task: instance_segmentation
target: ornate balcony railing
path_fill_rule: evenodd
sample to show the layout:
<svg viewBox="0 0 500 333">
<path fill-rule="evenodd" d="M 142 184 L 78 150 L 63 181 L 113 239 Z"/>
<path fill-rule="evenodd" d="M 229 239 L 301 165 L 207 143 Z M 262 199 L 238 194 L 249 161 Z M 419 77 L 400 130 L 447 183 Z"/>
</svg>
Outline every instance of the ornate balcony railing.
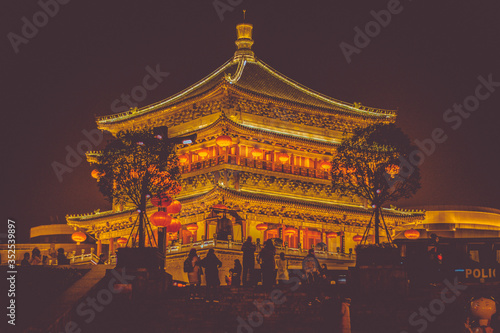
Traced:
<svg viewBox="0 0 500 333">
<path fill-rule="evenodd" d="M 99 262 L 99 258 L 96 254 L 92 253 L 84 253 L 86 254 L 76 255 L 70 258 L 69 257 L 71 266 L 72 265 L 76 265 L 91 264 L 95 265 Z"/>
<path fill-rule="evenodd" d="M 313 168 L 294 165 L 287 163 L 283 163 L 276 161 L 272 161 L 250 158 L 234 155 L 227 155 L 227 160 L 225 155 L 220 155 L 204 159 L 200 161 L 187 164 L 180 166 L 181 173 L 186 173 L 211 167 L 223 164 L 237 165 L 257 169 L 277 172 L 286 174 L 290 174 L 320 179 L 328 179 L 331 177 L 329 171 L 321 170 Z"/>
<path fill-rule="evenodd" d="M 210 240 L 206 241 L 200 241 L 187 244 L 181 244 L 173 246 L 167 246 L 166 251 L 167 256 L 170 255 L 181 254 L 185 253 L 187 255 L 191 248 L 201 250 L 206 248 L 225 249 L 240 251 L 242 246 L 242 242 L 216 240 Z M 345 254 L 327 251 L 315 251 L 315 254 L 318 259 L 333 259 L 340 260 L 355 261 L 356 257 L 355 254 Z M 308 254 L 308 249 L 302 249 L 276 246 L 276 253 L 284 252 L 288 256 L 304 257 Z"/>
</svg>

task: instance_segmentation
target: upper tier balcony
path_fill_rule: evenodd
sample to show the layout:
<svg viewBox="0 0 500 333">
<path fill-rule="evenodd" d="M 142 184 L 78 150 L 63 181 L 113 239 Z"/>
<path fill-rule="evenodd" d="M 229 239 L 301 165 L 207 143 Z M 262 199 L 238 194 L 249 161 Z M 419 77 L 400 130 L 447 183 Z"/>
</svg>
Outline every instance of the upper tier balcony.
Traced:
<svg viewBox="0 0 500 333">
<path fill-rule="evenodd" d="M 265 170 L 275 172 L 319 179 L 323 179 L 327 180 L 332 178 L 331 177 L 329 170 L 323 170 L 316 168 L 294 165 L 277 161 L 265 160 L 231 154 L 221 155 L 212 157 L 208 157 L 196 162 L 186 163 L 180 166 L 181 173 L 188 173 L 199 170 L 225 164 L 239 166 L 261 170 Z"/>
</svg>

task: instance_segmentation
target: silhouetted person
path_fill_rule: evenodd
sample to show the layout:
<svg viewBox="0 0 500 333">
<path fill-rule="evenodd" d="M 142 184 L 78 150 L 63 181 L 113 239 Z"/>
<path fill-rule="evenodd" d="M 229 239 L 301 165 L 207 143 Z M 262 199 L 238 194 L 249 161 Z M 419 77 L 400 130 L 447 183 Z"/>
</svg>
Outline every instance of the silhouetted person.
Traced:
<svg viewBox="0 0 500 333">
<path fill-rule="evenodd" d="M 344 333 L 351 333 L 350 309 L 351 298 L 345 298 L 342 302 L 341 309 L 341 332 Z"/>
<path fill-rule="evenodd" d="M 31 265 L 41 265 L 42 263 L 42 259 L 40 250 L 36 247 L 32 250 L 31 261 Z"/>
<path fill-rule="evenodd" d="M 239 287 L 241 283 L 242 266 L 239 259 L 235 259 L 234 262 L 234 268 L 230 269 L 231 277 L 231 286 Z"/>
<path fill-rule="evenodd" d="M 288 263 L 289 262 L 285 259 L 285 255 L 282 251 L 280 254 L 280 258 L 278 260 L 278 265 L 277 278 L 278 282 L 280 285 L 286 283 L 284 282 L 289 280 Z"/>
<path fill-rule="evenodd" d="M 21 266 L 28 266 L 32 265 L 30 263 L 30 256 L 29 252 L 25 252 L 24 255 L 24 257 L 22 261 L 21 262 Z"/>
<path fill-rule="evenodd" d="M 68 265 L 70 264 L 70 260 L 66 258 L 66 257 L 64 253 L 64 249 L 62 248 L 60 248 L 56 251 L 58 252 L 57 257 L 57 261 L 58 265 Z"/>
<path fill-rule="evenodd" d="M 213 300 L 217 295 L 217 290 L 220 284 L 219 274 L 218 269 L 222 266 L 222 262 L 216 256 L 213 248 L 208 251 L 207 255 L 201 262 L 201 266 L 205 268 L 206 282 L 206 297 L 207 301 Z"/>
<path fill-rule="evenodd" d="M 311 305 L 313 299 L 319 301 L 317 290 L 318 279 L 320 266 L 318 261 L 315 256 L 314 249 L 310 249 L 307 256 L 303 259 L 302 264 L 302 268 L 306 275 L 306 292 L 308 301 L 308 305 Z"/>
<path fill-rule="evenodd" d="M 330 280 L 329 271 L 326 264 L 322 264 L 320 270 L 319 269 L 319 274 L 320 284 L 323 288 L 329 285 Z"/>
<path fill-rule="evenodd" d="M 268 239 L 259 254 L 259 258 L 261 262 L 262 284 L 265 290 L 269 290 L 273 287 L 275 278 L 275 259 L 276 249 L 272 241 L 273 240 Z"/>
<path fill-rule="evenodd" d="M 190 251 L 186 260 L 191 266 L 191 270 L 188 272 L 189 290 L 189 298 L 192 299 L 198 294 L 198 287 L 200 286 L 201 282 L 202 269 L 200 265 L 200 259 L 195 248 L 192 248 Z"/>
<path fill-rule="evenodd" d="M 105 264 L 105 254 L 103 253 L 101 253 L 99 257 L 99 260 L 97 264 L 99 265 L 100 264 Z"/>
<path fill-rule="evenodd" d="M 243 280 L 243 285 L 246 286 L 252 283 L 254 278 L 255 260 L 255 256 L 256 246 L 252 242 L 252 237 L 249 236 L 243 244 L 241 249 L 243 252 L 243 274 L 242 272 Z"/>
</svg>

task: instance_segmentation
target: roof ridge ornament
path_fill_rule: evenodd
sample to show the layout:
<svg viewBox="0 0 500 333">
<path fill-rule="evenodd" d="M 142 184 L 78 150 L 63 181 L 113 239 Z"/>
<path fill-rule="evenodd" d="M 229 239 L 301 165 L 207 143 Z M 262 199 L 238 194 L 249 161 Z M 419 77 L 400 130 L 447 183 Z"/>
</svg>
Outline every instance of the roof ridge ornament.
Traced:
<svg viewBox="0 0 500 333">
<path fill-rule="evenodd" d="M 231 84 L 233 84 L 237 82 L 241 77 L 243 73 L 243 71 L 247 61 L 244 55 L 243 57 L 239 59 L 239 61 L 237 69 L 233 76 L 232 76 L 228 73 L 225 74 L 225 79 Z"/>
</svg>

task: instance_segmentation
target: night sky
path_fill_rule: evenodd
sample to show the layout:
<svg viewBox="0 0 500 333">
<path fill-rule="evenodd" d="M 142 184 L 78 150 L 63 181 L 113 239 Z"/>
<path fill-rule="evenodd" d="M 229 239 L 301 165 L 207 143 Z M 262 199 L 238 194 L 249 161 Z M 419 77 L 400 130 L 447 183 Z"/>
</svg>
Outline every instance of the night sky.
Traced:
<svg viewBox="0 0 500 333">
<path fill-rule="evenodd" d="M 95 180 L 90 176 L 91 167 L 84 159 L 59 181 L 52 167 L 54 161 L 65 164 L 67 146 L 74 150 L 86 138 L 82 132 L 96 128 L 95 115 L 111 114 L 113 101 L 142 83 L 148 66 L 170 74 L 137 105 L 144 106 L 169 96 L 200 80 L 228 60 L 235 52 L 235 24 L 242 22 L 242 10 L 247 9 L 247 21 L 254 25 L 254 50 L 257 57 L 288 77 L 329 96 L 349 102 L 360 102 L 366 106 L 399 110 L 397 124 L 414 140 L 428 140 L 436 128 L 441 128 L 447 137 L 422 163 L 422 189 L 411 199 L 398 202 L 401 207 L 429 205 L 470 205 L 500 208 L 499 177 L 500 115 L 500 85 L 478 89 L 484 100 L 473 106 L 479 76 L 500 83 L 500 6 L 497 1 L 427 0 L 404 0 L 398 5 L 393 1 L 281 1 L 219 0 L 229 9 L 219 16 L 212 1 L 73 1 L 60 6 L 59 11 L 45 22 L 40 4 L 35 1 L 9 1 L 0 13 L 3 95 L 2 101 L 3 129 L 2 197 L 4 214 L 18 223 L 18 241 L 27 241 L 30 227 L 58 220 L 64 224 L 66 214 L 82 213 L 109 209 L 110 205 L 98 191 Z M 348 63 L 339 45 L 343 42 L 355 46 L 355 27 L 377 29 L 372 12 L 387 10 L 388 6 L 394 11 L 388 24 L 379 31 L 371 30 L 370 43 L 360 44 Z M 446 110 L 466 101 L 476 110 L 461 116 Z M 22 31 L 26 21 L 33 22 L 33 14 L 40 26 L 37 33 L 24 29 L 30 36 L 24 39 Z M 14 48 L 8 36 L 18 44 Z"/>
</svg>

